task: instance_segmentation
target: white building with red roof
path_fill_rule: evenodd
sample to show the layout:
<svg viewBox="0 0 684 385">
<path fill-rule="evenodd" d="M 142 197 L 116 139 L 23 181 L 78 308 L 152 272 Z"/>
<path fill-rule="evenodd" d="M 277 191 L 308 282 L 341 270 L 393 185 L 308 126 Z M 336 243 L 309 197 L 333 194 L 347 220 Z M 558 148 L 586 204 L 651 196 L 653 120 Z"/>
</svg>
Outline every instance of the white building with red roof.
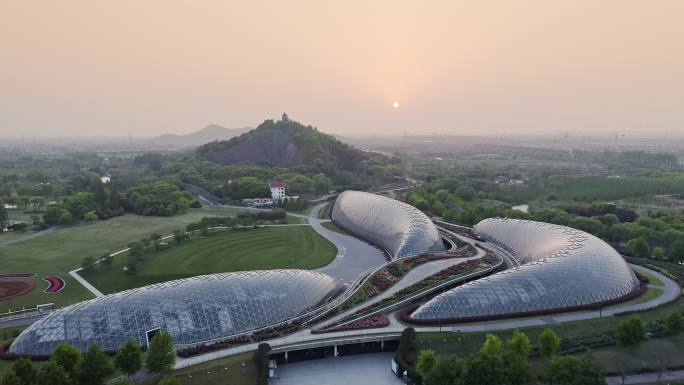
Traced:
<svg viewBox="0 0 684 385">
<path fill-rule="evenodd" d="M 286 196 L 286 182 L 275 180 L 268 183 L 271 191 L 271 198 L 273 202 L 277 202 L 280 200 L 284 200 Z"/>
</svg>

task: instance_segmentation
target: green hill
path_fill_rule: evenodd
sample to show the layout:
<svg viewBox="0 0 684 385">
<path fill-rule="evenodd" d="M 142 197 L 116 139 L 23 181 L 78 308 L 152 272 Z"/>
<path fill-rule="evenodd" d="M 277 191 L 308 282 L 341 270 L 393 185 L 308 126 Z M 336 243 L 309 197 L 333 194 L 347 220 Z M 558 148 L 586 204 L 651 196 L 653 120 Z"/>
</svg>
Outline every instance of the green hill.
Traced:
<svg viewBox="0 0 684 385">
<path fill-rule="evenodd" d="M 321 132 L 311 126 L 306 126 L 294 121 L 280 121 L 266 120 L 255 129 L 229 140 L 211 142 L 200 146 L 197 150 L 197 155 L 221 165 L 233 165 L 250 164 L 293 169 L 303 173 L 323 172 L 329 175 L 334 175 L 339 172 L 344 171 L 356 174 L 368 174 L 370 167 L 389 163 L 389 159 L 379 154 L 368 153 L 341 142 L 332 136 Z"/>
</svg>

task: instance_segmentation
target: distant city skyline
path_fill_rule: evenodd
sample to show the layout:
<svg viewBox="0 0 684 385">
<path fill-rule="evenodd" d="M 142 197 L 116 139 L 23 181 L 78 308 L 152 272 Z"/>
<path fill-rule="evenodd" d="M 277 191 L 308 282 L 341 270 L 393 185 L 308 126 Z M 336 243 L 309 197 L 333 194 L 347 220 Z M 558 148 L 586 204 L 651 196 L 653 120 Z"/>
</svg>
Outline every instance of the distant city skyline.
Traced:
<svg viewBox="0 0 684 385">
<path fill-rule="evenodd" d="M 295 121 L 316 126 L 325 132 L 349 136 L 421 134 L 482 135 L 608 136 L 616 132 L 632 137 L 679 136 L 684 129 L 684 72 L 684 51 L 680 49 L 684 28 L 679 19 L 684 12 L 684 1 L 545 1 L 539 0 L 475 2 L 438 0 L 425 3 L 387 0 L 334 2 L 309 0 L 263 3 L 158 1 L 97 3 L 79 0 L 52 3 L 30 0 L 0 4 L 0 49 L 4 54 L 0 79 L 0 137 L 129 137 L 150 137 L 166 133 L 187 134 L 214 123 L 230 128 L 255 127 L 265 119 L 278 119 L 284 111 Z"/>
</svg>

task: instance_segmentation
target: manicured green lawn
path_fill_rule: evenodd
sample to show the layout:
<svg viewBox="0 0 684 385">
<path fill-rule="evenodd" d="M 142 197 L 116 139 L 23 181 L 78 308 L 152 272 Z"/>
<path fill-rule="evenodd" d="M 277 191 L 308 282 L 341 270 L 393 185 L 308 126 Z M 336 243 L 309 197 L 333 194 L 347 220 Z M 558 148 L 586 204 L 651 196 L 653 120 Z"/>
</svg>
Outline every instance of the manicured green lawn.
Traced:
<svg viewBox="0 0 684 385">
<path fill-rule="evenodd" d="M 167 234 L 176 229 L 184 229 L 188 223 L 199 221 L 202 217 L 234 215 L 237 211 L 233 209 L 202 209 L 191 209 L 185 214 L 169 217 L 146 217 L 129 214 L 103 221 L 98 221 L 90 225 L 79 225 L 58 229 L 48 234 L 29 240 L 9 245 L 0 245 L 0 273 L 37 273 L 38 275 L 34 280 L 36 287 L 31 293 L 14 299 L 0 302 L 0 314 L 10 308 L 32 307 L 38 304 L 53 303 L 62 306 L 93 297 L 90 293 L 68 275 L 68 271 L 80 266 L 82 259 L 87 256 L 100 256 L 106 251 L 112 251 L 124 248 L 130 243 L 154 233 Z M 62 292 L 53 294 L 41 293 L 48 285 L 40 279 L 45 275 L 57 275 L 65 279 L 67 286 Z"/>
<path fill-rule="evenodd" d="M 125 254 L 116 257 L 112 267 L 96 266 L 93 271 L 82 273 L 87 280 L 104 293 L 109 293 L 169 280 L 204 274 L 245 270 L 284 268 L 296 268 L 311 269 L 325 266 L 333 260 L 337 252 L 334 245 L 307 226 L 284 226 L 254 229 L 252 228 L 238 231 L 228 230 L 213 234 L 205 238 L 188 240 L 180 245 L 174 245 L 169 249 L 148 254 L 145 261 L 139 265 L 137 275 L 126 274 L 123 269 L 127 259 Z"/>
<path fill-rule="evenodd" d="M 215 360 L 184 369 L 174 371 L 170 374 L 177 377 L 184 385 L 255 385 L 257 375 L 253 352 L 250 352 Z M 150 379 L 138 383 L 141 385 L 155 385 L 159 379 Z"/>
</svg>

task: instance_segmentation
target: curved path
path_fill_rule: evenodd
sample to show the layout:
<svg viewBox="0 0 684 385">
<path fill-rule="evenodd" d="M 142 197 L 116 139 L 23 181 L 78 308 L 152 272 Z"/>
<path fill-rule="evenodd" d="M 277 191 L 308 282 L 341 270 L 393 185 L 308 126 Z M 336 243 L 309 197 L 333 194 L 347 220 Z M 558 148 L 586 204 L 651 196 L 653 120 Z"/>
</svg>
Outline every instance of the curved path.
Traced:
<svg viewBox="0 0 684 385">
<path fill-rule="evenodd" d="M 327 229 L 322 224 L 328 220 L 318 218 L 318 213 L 328 202 L 326 202 L 315 205 L 309 213 L 308 218 L 309 223 L 314 230 L 322 236 L 332 242 L 338 248 L 338 253 L 333 262 L 326 266 L 315 270 L 333 276 L 345 284 L 351 283 L 362 274 L 370 270 L 381 266 L 387 262 L 384 253 L 378 248 L 366 242 L 351 236 Z"/>
</svg>

